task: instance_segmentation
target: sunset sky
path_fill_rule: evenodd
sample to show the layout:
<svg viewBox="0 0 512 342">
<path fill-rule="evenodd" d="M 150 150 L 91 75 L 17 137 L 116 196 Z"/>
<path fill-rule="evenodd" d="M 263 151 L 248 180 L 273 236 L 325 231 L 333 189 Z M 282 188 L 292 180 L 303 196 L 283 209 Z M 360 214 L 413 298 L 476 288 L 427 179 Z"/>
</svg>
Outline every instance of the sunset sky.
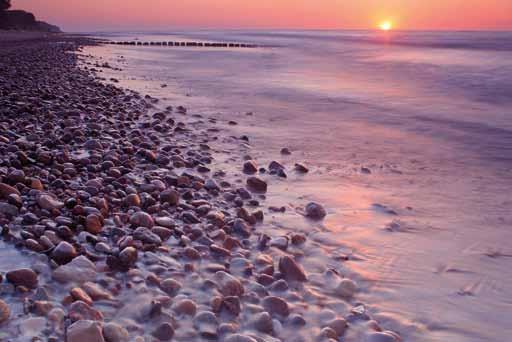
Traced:
<svg viewBox="0 0 512 342">
<path fill-rule="evenodd" d="M 116 30 L 186 28 L 293 28 L 316 29 L 359 29 L 374 28 L 384 21 L 391 21 L 396 29 L 495 29 L 499 30 L 512 29 L 512 0 L 311 0 L 112 0 L 13 0 L 14 8 L 26 9 L 35 13 L 39 18 L 58 25 L 66 31 Z"/>
</svg>

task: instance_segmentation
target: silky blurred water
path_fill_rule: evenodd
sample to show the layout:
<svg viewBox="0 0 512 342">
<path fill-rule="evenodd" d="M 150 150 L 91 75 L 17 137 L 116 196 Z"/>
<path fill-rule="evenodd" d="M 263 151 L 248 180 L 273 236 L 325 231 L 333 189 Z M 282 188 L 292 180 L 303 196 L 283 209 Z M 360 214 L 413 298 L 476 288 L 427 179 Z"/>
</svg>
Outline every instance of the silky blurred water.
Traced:
<svg viewBox="0 0 512 342">
<path fill-rule="evenodd" d="M 290 176 L 289 181 L 272 185 L 269 197 L 281 202 L 322 201 L 330 213 L 324 225 L 329 240 L 336 240 L 362 259 L 346 263 L 366 285 L 360 296 L 380 320 L 400 331 L 407 340 L 444 341 L 505 341 L 512 333 L 509 321 L 512 304 L 511 196 L 512 182 L 512 32 L 378 32 L 356 31 L 199 31 L 194 32 L 100 34 L 102 38 L 120 40 L 161 41 L 184 40 L 255 43 L 265 47 L 253 49 L 233 49 L 119 46 L 96 47 L 86 50 L 122 68 L 122 72 L 114 73 L 122 85 L 157 97 L 172 104 L 185 104 L 192 112 L 240 121 L 234 132 L 249 135 L 253 146 L 252 155 L 263 161 L 278 159 L 291 167 L 295 161 L 306 161 L 313 171 L 305 178 Z M 290 157 L 279 156 L 279 150 L 286 146 L 294 152 Z M 361 171 L 361 166 L 370 169 L 370 175 Z"/>
</svg>

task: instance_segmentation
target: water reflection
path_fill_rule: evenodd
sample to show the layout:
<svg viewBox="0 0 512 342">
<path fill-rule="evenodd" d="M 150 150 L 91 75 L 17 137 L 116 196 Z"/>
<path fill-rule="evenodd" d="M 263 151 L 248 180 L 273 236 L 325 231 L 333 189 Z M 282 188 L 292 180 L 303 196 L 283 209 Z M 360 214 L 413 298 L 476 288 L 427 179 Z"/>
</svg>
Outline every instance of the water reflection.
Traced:
<svg viewBox="0 0 512 342">
<path fill-rule="evenodd" d="M 512 147 L 510 111 L 512 96 L 512 36 L 508 33 L 395 33 L 387 43 L 367 32 L 207 32 L 203 31 L 179 36 L 256 42 L 280 47 L 247 51 L 117 47 L 96 48 L 93 53 L 126 58 L 125 70 L 121 76 L 122 84 L 160 98 L 172 104 L 183 104 L 202 114 L 225 119 L 236 117 L 240 124 L 232 129 L 235 136 L 248 134 L 253 148 L 248 152 L 263 164 L 277 158 L 290 169 L 296 160 L 308 162 L 312 170 L 306 178 L 289 175 L 289 180 L 272 183 L 269 205 L 294 207 L 313 199 L 325 204 L 330 213 L 323 225 L 312 224 L 291 210 L 275 218 L 268 218 L 268 229 L 305 232 L 323 247 L 312 251 L 308 267 L 313 270 L 332 265 L 360 280 L 362 285 L 360 297 L 382 321 L 414 340 L 439 341 L 476 341 L 501 340 L 512 333 L 507 321 L 512 297 L 510 264 L 511 216 L 508 190 L 512 183 L 510 158 Z M 280 156 L 279 150 L 286 146 L 295 151 L 291 157 Z M 150 41 L 156 36 L 140 36 Z M 163 91 L 160 83 L 169 84 Z M 370 173 L 361 172 L 364 166 Z"/>
</svg>

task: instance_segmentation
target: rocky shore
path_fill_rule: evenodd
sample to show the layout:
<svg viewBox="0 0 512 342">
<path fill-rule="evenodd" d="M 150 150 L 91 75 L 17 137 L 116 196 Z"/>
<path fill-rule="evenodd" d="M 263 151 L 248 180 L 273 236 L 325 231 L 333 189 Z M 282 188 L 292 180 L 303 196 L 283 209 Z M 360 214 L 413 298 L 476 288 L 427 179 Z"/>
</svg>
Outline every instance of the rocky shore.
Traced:
<svg viewBox="0 0 512 342">
<path fill-rule="evenodd" d="M 215 159 L 213 145 L 220 134 L 215 128 L 198 129 L 186 123 L 187 109 L 179 106 L 160 108 L 156 99 L 100 82 L 97 75 L 109 65 L 93 64 L 79 69 L 77 51 L 95 41 L 74 37 L 57 36 L 23 42 L 4 41 L 0 50 L 0 224 L 5 249 L 19 249 L 31 266 L 0 271 L 0 341 L 106 341 L 191 341 L 214 340 L 233 342 L 274 341 L 401 341 L 399 334 L 383 329 L 354 297 L 358 290 L 357 284 L 326 264 L 322 270 L 309 270 L 302 265 L 306 250 L 317 247 L 304 233 L 296 232 L 271 235 L 264 232 L 266 215 L 281 208 L 265 207 L 265 193 L 275 177 L 285 178 L 287 172 L 307 173 L 308 169 L 298 161 L 294 170 L 287 170 L 277 161 L 263 168 L 248 156 L 239 168 L 243 177 L 231 179 Z M 327 213 L 321 205 L 310 202 L 301 213 L 313 222 L 323 219 Z"/>
</svg>

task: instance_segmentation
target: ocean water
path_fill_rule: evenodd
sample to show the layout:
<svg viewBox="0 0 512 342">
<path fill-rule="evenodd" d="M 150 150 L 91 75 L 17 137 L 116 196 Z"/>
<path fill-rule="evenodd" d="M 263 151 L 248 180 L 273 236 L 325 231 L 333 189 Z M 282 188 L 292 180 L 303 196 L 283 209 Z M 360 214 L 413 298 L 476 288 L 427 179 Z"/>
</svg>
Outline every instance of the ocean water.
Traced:
<svg viewBox="0 0 512 342">
<path fill-rule="evenodd" d="M 288 180 L 276 180 L 269 193 L 269 204 L 298 206 L 314 199 L 326 205 L 329 215 L 313 238 L 325 242 L 325 255 L 340 253 L 352 256 L 342 265 L 362 284 L 359 298 L 385 326 L 399 331 L 407 341 L 504 341 L 512 337 L 512 327 L 509 323 L 512 306 L 512 146 L 512 32 L 379 32 L 357 31 L 196 31 L 156 33 L 103 33 L 99 37 L 112 40 L 241 42 L 259 44 L 262 48 L 248 49 L 122 46 L 89 47 L 86 51 L 106 60 L 123 71 L 105 71 L 105 75 L 119 79 L 121 85 L 161 99 L 163 103 L 186 106 L 190 112 L 223 120 L 236 120 L 239 124 L 228 129 L 234 135 L 249 135 L 251 146 L 250 154 L 262 163 L 277 159 L 291 168 L 296 161 L 306 162 L 312 170 L 305 178 L 290 173 Z M 275 217 L 268 224 L 281 224 L 289 228 L 314 229 L 291 213 Z M 293 155 L 285 157 L 278 154 L 282 147 L 291 148 Z"/>
</svg>

